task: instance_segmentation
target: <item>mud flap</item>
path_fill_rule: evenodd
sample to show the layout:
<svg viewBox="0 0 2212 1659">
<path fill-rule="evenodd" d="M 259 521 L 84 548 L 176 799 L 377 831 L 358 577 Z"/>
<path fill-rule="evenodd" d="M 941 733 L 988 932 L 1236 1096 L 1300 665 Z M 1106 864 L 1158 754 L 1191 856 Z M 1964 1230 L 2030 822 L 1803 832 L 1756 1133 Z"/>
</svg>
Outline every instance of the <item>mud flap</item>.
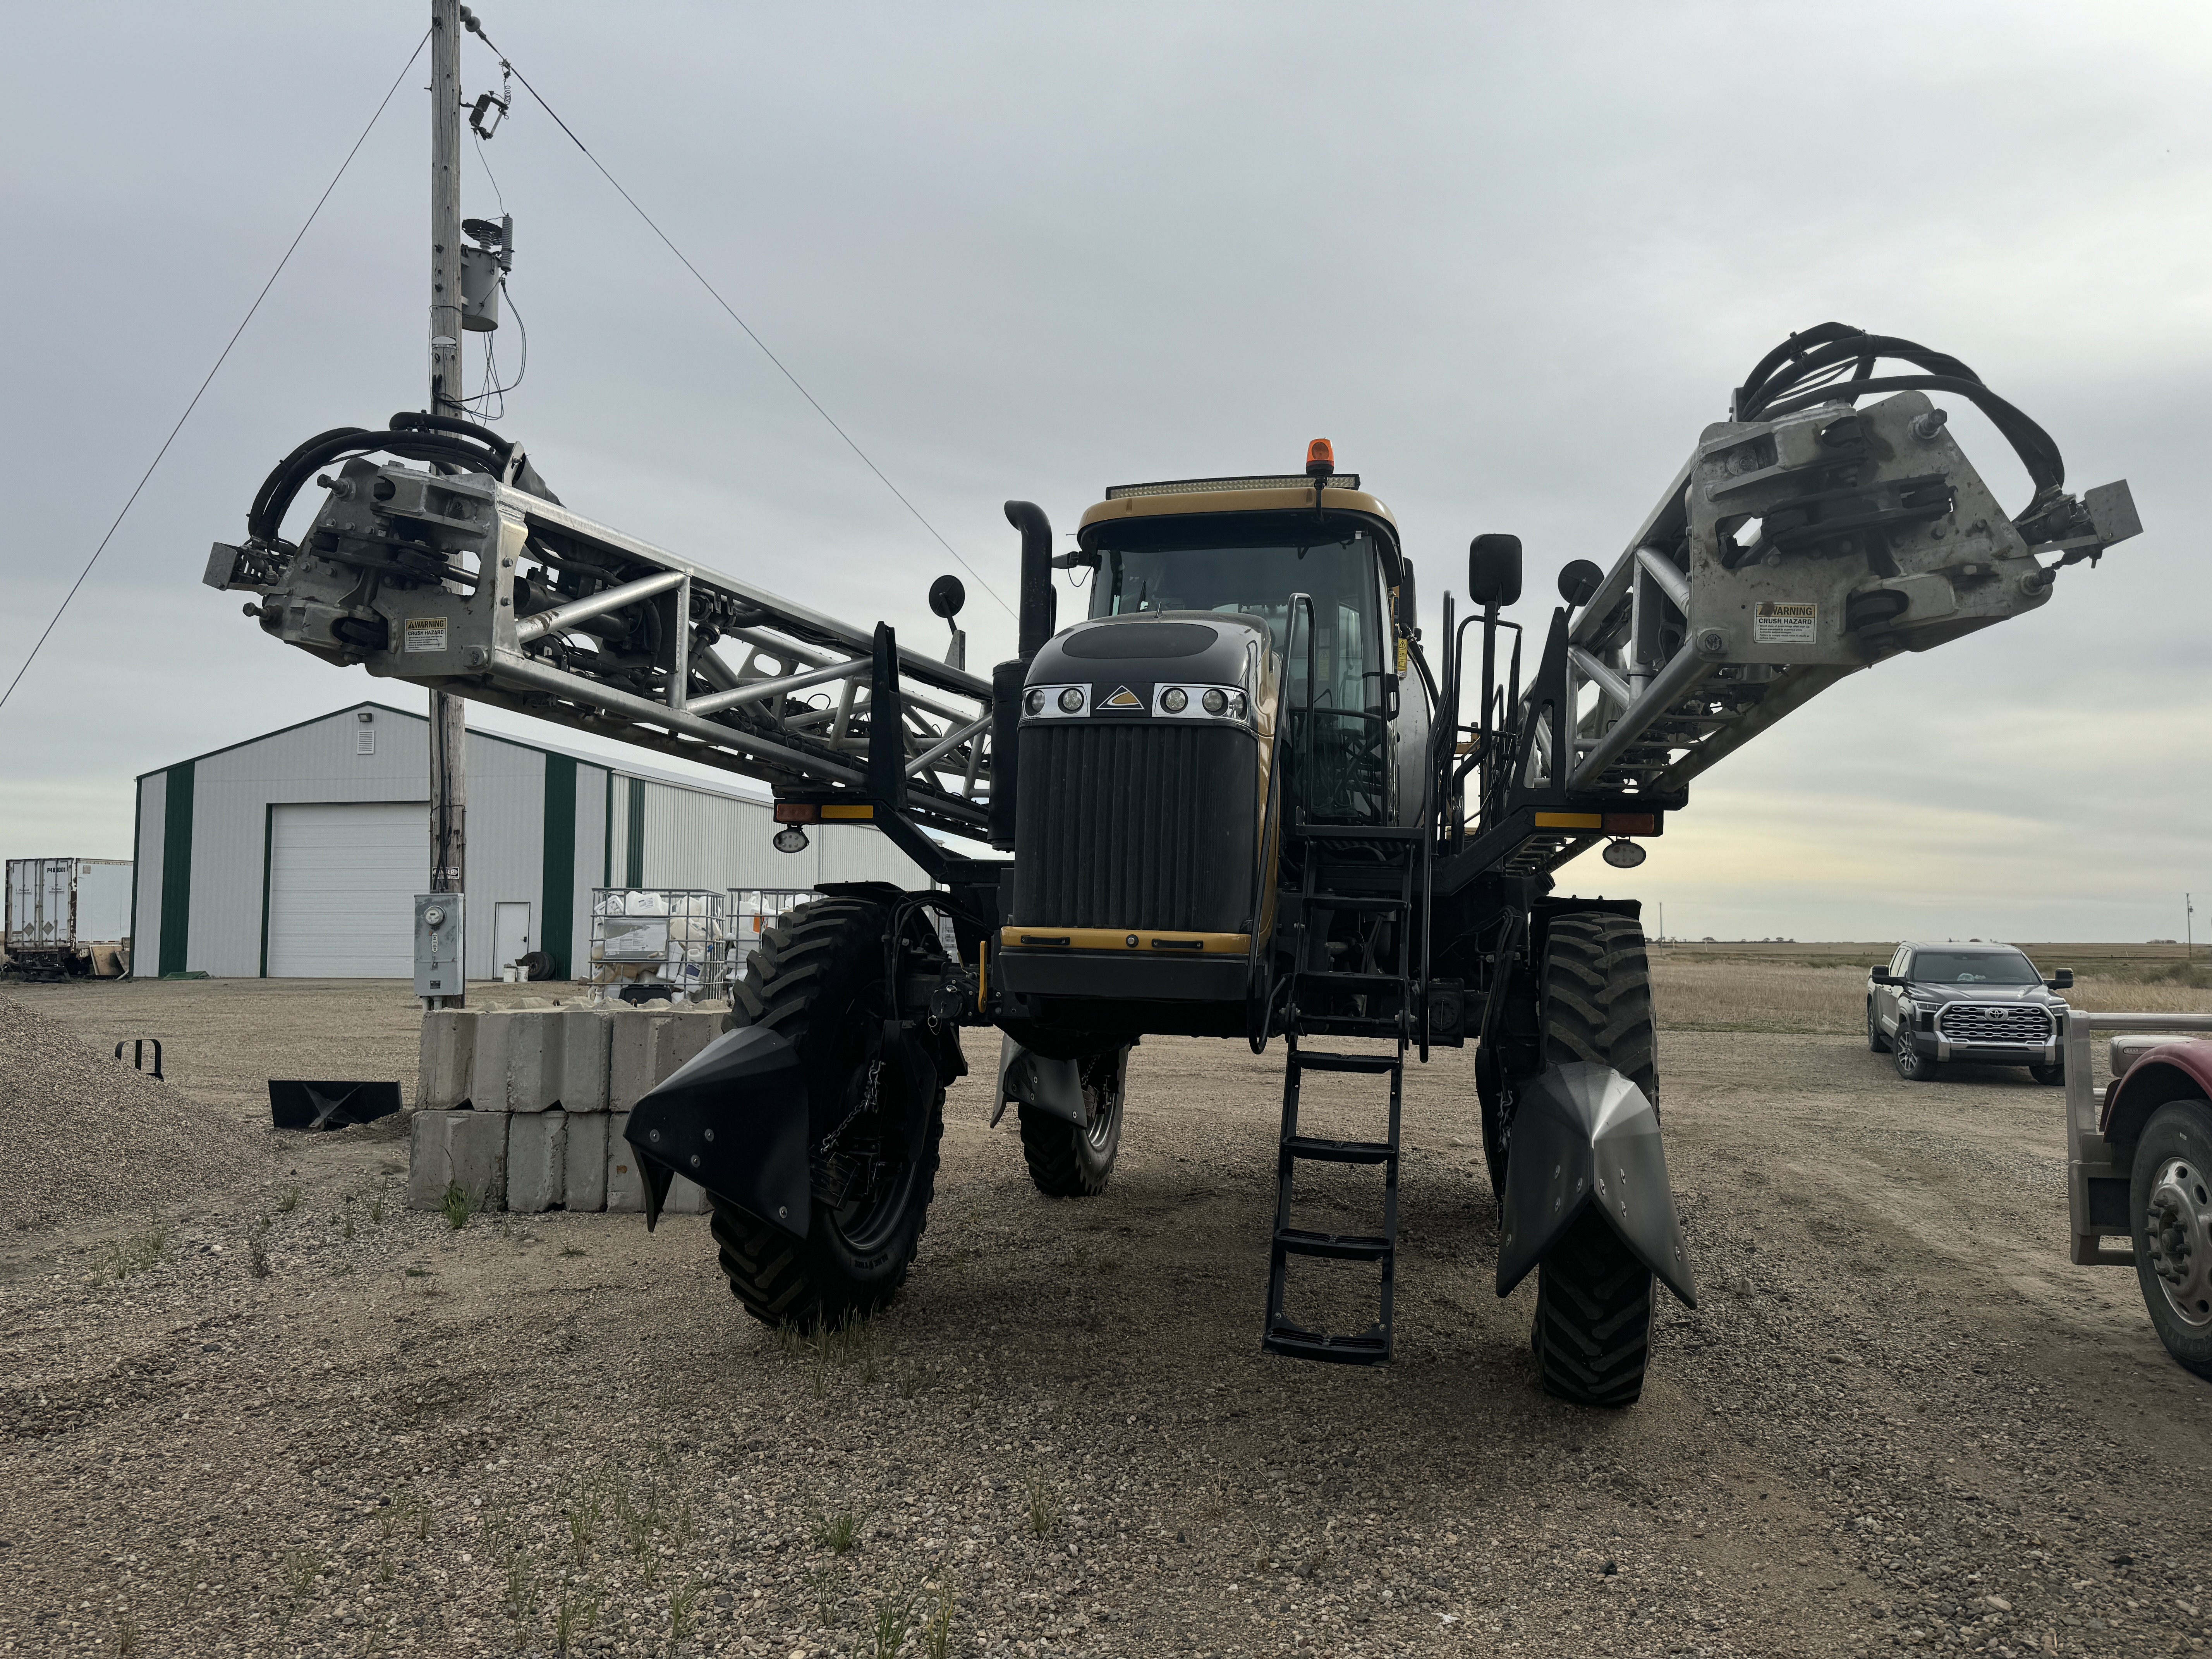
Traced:
<svg viewBox="0 0 2212 1659">
<path fill-rule="evenodd" d="M 647 1226 L 654 1227 L 674 1176 L 680 1173 L 708 1191 L 803 1241 L 811 1227 L 808 1091 L 799 1057 L 787 1041 L 764 1027 L 746 1027 L 724 1033 L 639 1101 L 630 1113 L 625 1137 L 638 1154 L 645 1179 Z"/>
<path fill-rule="evenodd" d="M 1010 1036 L 1002 1036 L 997 1101 L 990 1123 L 995 1128 L 1010 1103 L 1025 1104 L 1088 1130 L 1091 1115 L 1081 1081 L 1080 1063 L 1073 1059 L 1052 1059 L 1024 1048 Z"/>
<path fill-rule="evenodd" d="M 1696 1306 L 1695 1287 L 1672 1197 L 1656 1112 L 1633 1082 L 1607 1066 L 1580 1062 L 1557 1066 L 1518 1084 L 1501 1206 L 1498 1291 L 1504 1297 L 1535 1267 L 1586 1206 L 1596 1207 L 1630 1249 L 1686 1306 Z"/>
</svg>

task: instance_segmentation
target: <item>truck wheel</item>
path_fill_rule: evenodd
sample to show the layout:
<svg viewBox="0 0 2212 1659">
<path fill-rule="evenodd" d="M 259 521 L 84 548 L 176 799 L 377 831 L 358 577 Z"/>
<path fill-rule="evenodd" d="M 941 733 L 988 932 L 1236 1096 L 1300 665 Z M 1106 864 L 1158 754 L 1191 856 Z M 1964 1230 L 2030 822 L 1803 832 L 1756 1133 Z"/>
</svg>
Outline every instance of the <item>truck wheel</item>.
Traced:
<svg viewBox="0 0 2212 1659">
<path fill-rule="evenodd" d="M 2152 1115 L 2138 1141 L 2130 1183 L 2131 1231 L 2139 1283 L 2152 1322 L 2170 1356 L 2197 1376 L 2212 1379 L 2212 1107 L 2201 1098 L 2169 1101 Z"/>
<path fill-rule="evenodd" d="M 1079 1068 L 1084 1092 L 1093 1121 L 1089 1130 L 1025 1104 L 1018 1109 L 1023 1148 L 1034 1185 L 1044 1196 L 1060 1198 L 1097 1196 L 1106 1189 L 1117 1156 L 1124 1104 L 1126 1048 L 1085 1059 Z"/>
<path fill-rule="evenodd" d="M 2036 1083 L 2046 1086 L 2063 1086 L 2066 1079 L 2063 1061 L 2057 1065 L 2050 1066 L 2033 1065 L 2029 1067 L 2030 1075 Z"/>
<path fill-rule="evenodd" d="M 1545 1391 L 1577 1405 L 1623 1407 L 1638 1400 L 1648 1365 L 1655 1279 L 1601 1215 L 1587 1210 L 1545 1257 L 1538 1270 L 1539 1285 L 1532 1346 Z M 1656 1029 L 1644 935 L 1638 922 L 1619 915 L 1569 914 L 1552 920 L 1541 966 L 1542 1016 L 1548 1062 L 1583 1061 L 1609 1066 L 1634 1082 L 1656 1109 L 1658 1103 Z"/>
<path fill-rule="evenodd" d="M 1878 1054 L 1890 1052 L 1890 1041 L 1881 1031 L 1873 1000 L 1869 998 L 1867 1002 L 1866 1013 L 1868 1045 L 1870 1051 Z"/>
<path fill-rule="evenodd" d="M 1893 1060 L 1898 1076 L 1907 1081 L 1924 1083 L 1937 1080 L 1939 1064 L 1933 1057 L 1921 1053 L 1911 1040 L 1904 1016 L 1900 1013 L 1899 1030 L 1893 1040 Z"/>
<path fill-rule="evenodd" d="M 940 1086 L 931 1103 L 919 1158 L 908 1156 L 906 1127 L 877 1115 L 872 1105 L 875 1039 L 887 1012 L 884 906 L 835 897 L 798 907 L 764 934 L 733 1000 L 734 1023 L 772 1028 L 796 1048 L 807 1079 L 814 1190 L 810 1233 L 805 1242 L 717 1200 L 711 1226 L 732 1292 L 750 1313 L 766 1322 L 834 1326 L 887 1304 L 902 1286 L 919 1246 L 939 1165 L 944 1091 Z"/>
</svg>

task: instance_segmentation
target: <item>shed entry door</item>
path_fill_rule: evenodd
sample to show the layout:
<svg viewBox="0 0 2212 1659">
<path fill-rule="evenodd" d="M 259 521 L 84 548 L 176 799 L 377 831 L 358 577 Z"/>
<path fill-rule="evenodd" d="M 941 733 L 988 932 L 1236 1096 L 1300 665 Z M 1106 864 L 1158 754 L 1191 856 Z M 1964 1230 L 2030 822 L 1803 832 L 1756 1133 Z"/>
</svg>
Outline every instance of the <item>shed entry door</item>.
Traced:
<svg viewBox="0 0 2212 1659">
<path fill-rule="evenodd" d="M 427 804 L 346 803 L 274 806 L 270 853 L 267 974 L 271 977 L 411 978 L 413 959 L 413 898 L 427 886 L 429 855 Z"/>
</svg>

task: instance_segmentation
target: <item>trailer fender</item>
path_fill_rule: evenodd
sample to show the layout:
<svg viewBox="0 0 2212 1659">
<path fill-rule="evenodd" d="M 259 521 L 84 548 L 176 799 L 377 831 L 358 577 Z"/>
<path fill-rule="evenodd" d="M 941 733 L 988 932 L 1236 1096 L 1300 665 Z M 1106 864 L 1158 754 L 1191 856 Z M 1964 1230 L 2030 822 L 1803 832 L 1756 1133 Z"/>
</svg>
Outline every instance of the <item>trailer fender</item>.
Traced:
<svg viewBox="0 0 2212 1659">
<path fill-rule="evenodd" d="M 645 1179 L 647 1230 L 654 1227 L 674 1176 L 681 1173 L 712 1194 L 804 1241 L 811 1224 L 809 1097 L 802 1061 L 790 1042 L 766 1027 L 749 1026 L 723 1033 L 636 1103 L 629 1115 L 625 1137 L 638 1154 Z"/>
<path fill-rule="evenodd" d="M 1596 1207 L 1630 1249 L 1686 1306 L 1696 1306 L 1695 1287 L 1669 1184 L 1657 1113 L 1634 1083 L 1609 1066 L 1580 1062 L 1558 1065 L 1518 1083 L 1501 1206 L 1498 1292 L 1505 1297 L 1534 1269 L 1586 1206 Z"/>
<path fill-rule="evenodd" d="M 1088 1130 L 1091 1115 L 1081 1082 L 1079 1060 L 1051 1058 L 1026 1048 L 1008 1035 L 1002 1035 L 997 1099 L 990 1125 L 996 1127 L 1011 1103 L 1033 1107 Z"/>
</svg>

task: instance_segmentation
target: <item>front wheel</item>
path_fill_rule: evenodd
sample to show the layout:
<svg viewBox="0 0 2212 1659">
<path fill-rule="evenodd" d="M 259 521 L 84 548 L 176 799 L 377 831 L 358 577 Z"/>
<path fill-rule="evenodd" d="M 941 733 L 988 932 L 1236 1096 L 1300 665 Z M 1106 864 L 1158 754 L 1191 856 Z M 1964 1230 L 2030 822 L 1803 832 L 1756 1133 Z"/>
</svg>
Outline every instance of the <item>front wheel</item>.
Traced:
<svg viewBox="0 0 2212 1659">
<path fill-rule="evenodd" d="M 2181 1365 L 2201 1376 L 2212 1380 L 2212 1107 L 2201 1098 L 2169 1101 L 2152 1115 L 2138 1143 L 2130 1182 L 2131 1232 L 2139 1283 L 2153 1325 L 2167 1351 Z"/>
<path fill-rule="evenodd" d="M 1893 1057 L 1897 1074 L 1905 1081 L 1924 1083 L 1935 1081 L 1938 1074 L 1938 1063 L 1933 1057 L 1922 1053 L 1913 1041 L 1907 1017 L 1901 1012 L 1897 1030 L 1893 1040 Z"/>
<path fill-rule="evenodd" d="M 804 1242 L 718 1199 L 711 1226 L 732 1292 L 750 1314 L 766 1322 L 834 1326 L 884 1305 L 896 1294 L 918 1250 L 939 1167 L 944 1089 L 935 1085 L 918 1104 L 887 1085 L 881 1030 L 890 1003 L 884 979 L 887 914 L 883 905 L 834 897 L 799 907 L 763 935 L 735 1000 L 737 1023 L 768 1026 L 793 1044 L 805 1071 L 809 1099 L 811 1224 Z M 927 1114 L 917 1134 L 911 1113 Z M 923 950 L 922 929 L 908 925 Z"/>
<path fill-rule="evenodd" d="M 2063 1086 L 2066 1076 L 2063 1062 L 2051 1066 L 2033 1065 L 2028 1068 L 2031 1076 L 2037 1084 L 2047 1086 Z"/>
<path fill-rule="evenodd" d="M 1087 1128 L 1025 1104 L 1018 1109 L 1024 1153 L 1034 1183 L 1042 1194 L 1054 1198 L 1096 1196 L 1106 1190 L 1117 1155 L 1122 1122 L 1127 1048 L 1086 1057 L 1079 1066 L 1084 1094 L 1092 1122 Z"/>
</svg>

